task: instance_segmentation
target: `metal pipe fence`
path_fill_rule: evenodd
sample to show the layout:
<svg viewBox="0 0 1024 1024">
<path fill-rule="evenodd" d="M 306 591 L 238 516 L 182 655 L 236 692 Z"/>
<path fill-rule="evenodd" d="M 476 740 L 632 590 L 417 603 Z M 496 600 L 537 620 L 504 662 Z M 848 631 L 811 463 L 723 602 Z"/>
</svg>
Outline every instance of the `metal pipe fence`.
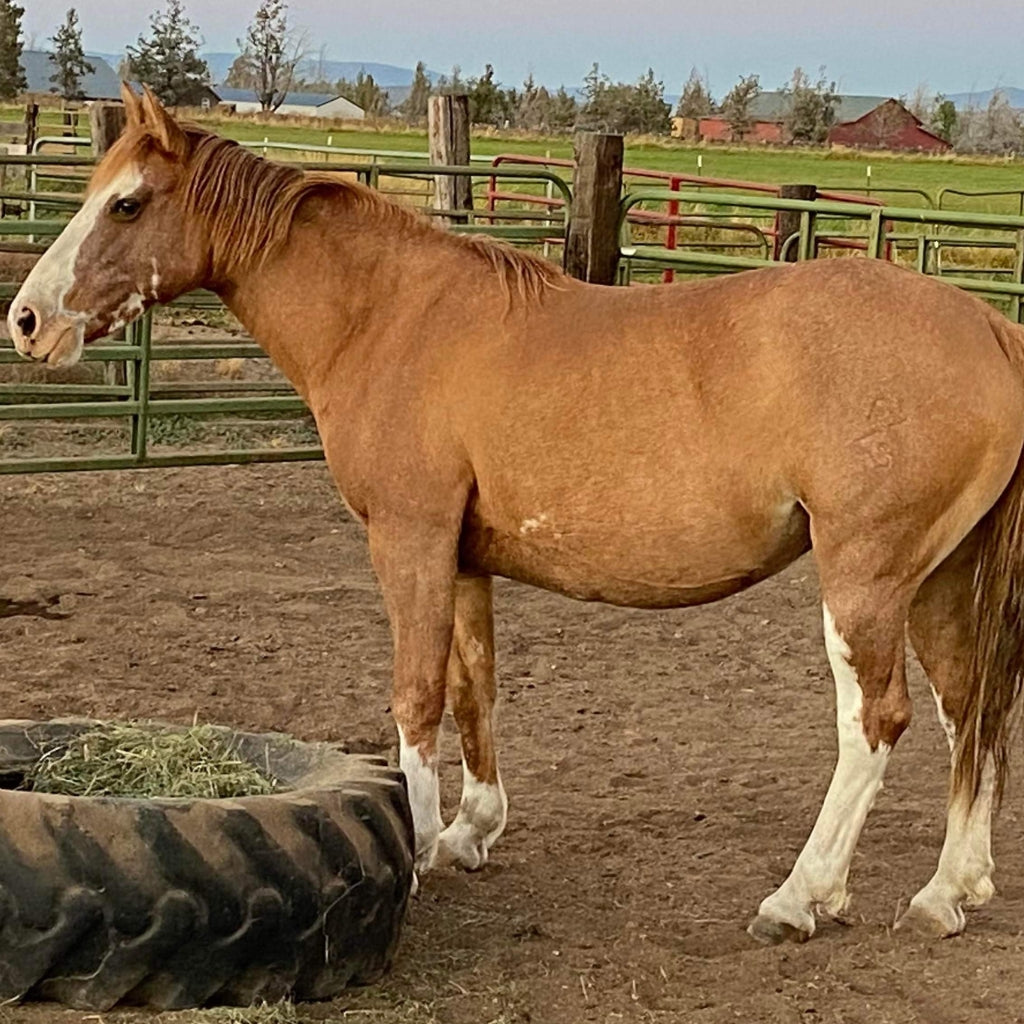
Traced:
<svg viewBox="0 0 1024 1024">
<path fill-rule="evenodd" d="M 698 274 L 733 272 L 771 265 L 772 259 L 729 255 L 713 252 L 670 250 L 664 247 L 633 244 L 626 233 L 630 209 L 645 201 L 659 204 L 686 203 L 720 206 L 732 212 L 778 213 L 784 211 L 799 214 L 800 230 L 787 240 L 780 259 L 793 255 L 799 260 L 815 258 L 832 243 L 860 249 L 869 257 L 897 259 L 909 250 L 914 254 L 911 264 L 920 272 L 942 277 L 945 281 L 1003 304 L 1010 318 L 1021 323 L 1024 294 L 1024 216 L 888 206 L 867 207 L 861 204 L 822 199 L 812 201 L 784 199 L 760 195 L 719 194 L 712 197 L 703 192 L 683 192 L 666 189 L 641 189 L 625 197 L 620 206 L 620 230 L 623 238 L 624 280 L 630 280 L 635 267 L 659 269 L 668 266 Z M 977 253 L 995 251 L 1013 258 L 1000 266 L 969 263 L 943 267 L 941 254 L 945 248 Z M 846 225 L 863 224 L 862 233 L 826 229 L 826 225 Z"/>
<path fill-rule="evenodd" d="M 161 327 L 171 337 L 155 341 L 152 312 L 127 328 L 123 338 L 103 340 L 86 348 L 76 379 L 66 382 L 19 378 L 15 366 L 27 366 L 8 343 L 0 346 L 0 474 L 309 460 L 323 458 L 308 409 L 283 378 L 272 375 L 264 352 L 249 339 L 235 336 L 198 339 L 177 336 L 177 327 Z M 0 251 L 23 248 L 29 238 L 40 252 L 82 201 L 78 195 L 42 190 L 53 181 L 65 182 L 93 164 L 92 158 L 40 153 L 5 160 L 33 175 L 34 189 L 15 192 L 29 218 L 0 218 Z M 511 191 L 509 200 L 495 209 L 487 204 L 469 214 L 468 223 L 453 226 L 454 231 L 486 234 L 536 246 L 555 237 L 564 238 L 572 206 L 570 187 L 560 175 L 545 169 L 520 167 L 501 172 L 501 177 L 520 188 L 548 190 L 560 196 L 559 210 L 541 213 L 522 202 L 525 193 Z M 436 175 L 468 175 L 485 187 L 492 174 L 489 166 L 434 167 L 427 160 L 303 161 L 301 166 L 349 175 L 374 187 L 429 203 Z M 216 320 L 225 315 L 216 296 L 199 293 L 183 297 L 160 312 L 160 317 L 201 309 Z M 224 363 L 249 367 L 251 379 L 229 379 L 208 368 Z M 182 380 L 159 372 L 170 365 L 191 368 Z M 0 301 L 10 301 L 18 286 L 0 283 Z M 388 189 L 394 182 L 422 183 L 422 188 Z M 97 452 L 97 437 L 114 451 Z M 40 452 L 39 436 L 50 450 Z"/>
</svg>

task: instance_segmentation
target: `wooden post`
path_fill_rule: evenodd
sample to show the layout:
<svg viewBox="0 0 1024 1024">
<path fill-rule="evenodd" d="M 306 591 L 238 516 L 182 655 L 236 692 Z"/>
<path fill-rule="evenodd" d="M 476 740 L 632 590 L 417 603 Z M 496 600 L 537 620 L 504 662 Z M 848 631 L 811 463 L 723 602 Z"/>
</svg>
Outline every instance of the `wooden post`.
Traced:
<svg viewBox="0 0 1024 1024">
<path fill-rule="evenodd" d="M 615 284 L 619 257 L 618 219 L 622 187 L 623 139 L 622 135 L 580 132 L 575 141 L 576 164 L 570 225 L 564 251 L 564 269 L 572 276 L 591 283 L 610 285 Z"/>
<path fill-rule="evenodd" d="M 26 106 L 25 123 L 26 153 L 32 153 L 33 146 L 38 136 L 38 121 L 39 109 L 38 104 L 30 102 Z"/>
<path fill-rule="evenodd" d="M 95 157 L 100 157 L 106 153 L 120 135 L 126 125 L 126 110 L 121 102 L 94 102 L 90 108 L 90 131 L 92 143 L 92 152 Z"/>
<path fill-rule="evenodd" d="M 786 247 L 786 240 L 800 232 L 801 214 L 796 211 L 779 211 L 776 220 L 776 236 L 773 257 L 776 261 L 783 257 L 788 262 L 795 262 L 798 258 L 798 243 L 794 242 Z M 780 186 L 780 198 L 814 201 L 817 197 L 816 185 L 802 184 L 793 184 Z"/>
<path fill-rule="evenodd" d="M 470 161 L 470 128 L 468 95 L 430 96 L 428 110 L 428 134 L 430 163 L 441 166 L 468 165 Z M 465 176 L 435 176 L 435 208 L 447 211 L 467 211 L 472 209 L 472 180 Z M 467 223 L 468 219 L 465 213 L 437 218 L 446 226 L 457 223 Z"/>
</svg>

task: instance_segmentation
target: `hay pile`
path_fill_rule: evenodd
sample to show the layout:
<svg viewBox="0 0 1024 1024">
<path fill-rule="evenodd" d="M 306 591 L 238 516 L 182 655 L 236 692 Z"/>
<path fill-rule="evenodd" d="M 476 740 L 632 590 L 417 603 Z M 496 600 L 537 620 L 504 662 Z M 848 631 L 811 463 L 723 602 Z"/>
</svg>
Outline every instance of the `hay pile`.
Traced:
<svg viewBox="0 0 1024 1024">
<path fill-rule="evenodd" d="M 224 733 L 208 725 L 195 725 L 186 730 L 174 731 L 132 723 L 103 723 L 45 751 L 26 778 L 24 787 L 38 792 L 75 796 L 168 797 L 219 798 L 268 794 L 275 790 L 277 782 L 237 755 Z"/>
</svg>

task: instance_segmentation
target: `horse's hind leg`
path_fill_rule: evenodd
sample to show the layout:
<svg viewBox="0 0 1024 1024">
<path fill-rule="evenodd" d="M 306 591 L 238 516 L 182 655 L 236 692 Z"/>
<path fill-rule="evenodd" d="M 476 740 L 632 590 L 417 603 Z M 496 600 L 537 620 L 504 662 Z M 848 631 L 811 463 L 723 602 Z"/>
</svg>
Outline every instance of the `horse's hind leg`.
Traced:
<svg viewBox="0 0 1024 1024">
<path fill-rule="evenodd" d="M 463 790 L 456 820 L 441 834 L 438 855 L 439 863 L 454 863 L 473 871 L 486 863 L 489 849 L 505 828 L 507 801 L 498 770 L 493 731 L 493 714 L 496 696 L 491 578 L 459 576 L 456 581 L 454 630 L 447 672 L 447 698 L 460 732 L 463 764 Z"/>
<path fill-rule="evenodd" d="M 971 634 L 972 584 L 976 552 L 976 536 L 972 534 L 922 585 L 910 611 L 910 638 L 934 691 L 940 719 L 952 751 L 968 697 L 965 686 L 974 639 Z M 936 872 L 927 885 L 914 897 L 899 926 L 918 925 L 933 933 L 945 936 L 961 933 L 966 923 L 961 905 L 981 905 L 993 896 L 990 830 L 993 803 L 992 766 L 987 765 L 980 792 L 972 806 L 963 796 L 950 793 L 946 834 Z"/>
<path fill-rule="evenodd" d="M 909 593 L 874 587 L 832 586 L 822 571 L 825 641 L 836 688 L 839 754 L 834 774 L 819 814 L 809 838 L 784 884 L 761 903 L 758 916 L 747 929 L 753 937 L 766 942 L 808 939 L 815 929 L 814 910 L 820 907 L 832 915 L 841 913 L 847 902 L 847 877 L 854 849 L 865 820 L 881 784 L 889 752 L 909 722 L 911 709 L 905 680 L 904 643 Z"/>
</svg>

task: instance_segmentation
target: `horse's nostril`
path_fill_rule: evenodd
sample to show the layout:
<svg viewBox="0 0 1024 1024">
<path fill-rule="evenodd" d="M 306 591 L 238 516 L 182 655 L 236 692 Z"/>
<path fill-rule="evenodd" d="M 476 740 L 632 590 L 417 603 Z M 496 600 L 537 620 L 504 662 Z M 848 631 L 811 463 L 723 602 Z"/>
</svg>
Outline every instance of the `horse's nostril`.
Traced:
<svg viewBox="0 0 1024 1024">
<path fill-rule="evenodd" d="M 26 340 L 30 340 L 36 328 L 36 316 L 34 311 L 30 307 L 25 307 L 16 319 L 16 323 Z"/>
</svg>

